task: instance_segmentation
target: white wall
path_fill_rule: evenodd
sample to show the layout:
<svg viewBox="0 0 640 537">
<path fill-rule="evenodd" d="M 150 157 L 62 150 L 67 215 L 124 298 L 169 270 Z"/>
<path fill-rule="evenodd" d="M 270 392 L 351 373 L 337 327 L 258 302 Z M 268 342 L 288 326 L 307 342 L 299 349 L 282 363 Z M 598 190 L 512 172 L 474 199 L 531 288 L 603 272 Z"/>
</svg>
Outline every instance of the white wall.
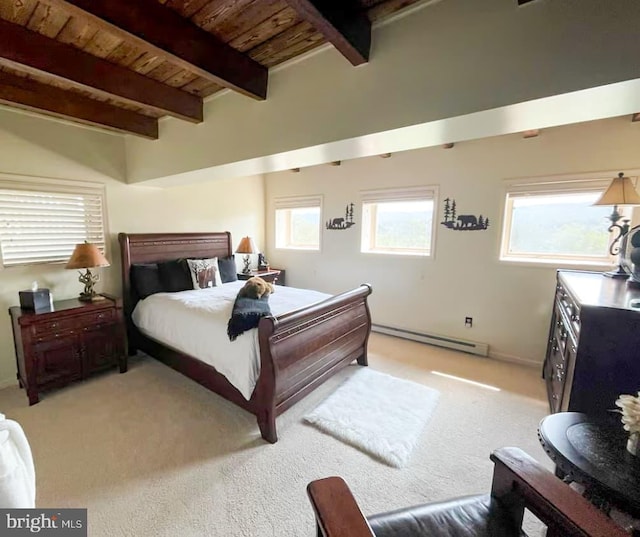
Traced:
<svg viewBox="0 0 640 537">
<path fill-rule="evenodd" d="M 371 300 L 374 323 L 451 336 L 489 343 L 493 356 L 541 363 L 544 357 L 555 279 L 555 268 L 517 265 L 498 261 L 501 215 L 504 202 L 504 180 L 521 177 L 606 171 L 605 176 L 639 167 L 640 124 L 633 124 L 625 117 L 544 130 L 538 138 L 524 139 L 516 134 L 458 144 L 451 150 L 435 148 L 398 153 L 387 159 L 376 157 L 347 161 L 337 168 L 327 165 L 302 169 L 300 173 L 283 172 L 266 175 L 268 256 L 272 266 L 286 268 L 288 285 L 315 288 L 333 293 L 351 288 L 363 282 L 372 282 L 374 291 Z M 447 197 L 456 199 L 459 213 L 487 215 L 494 224 L 485 231 L 457 232 L 437 225 L 434 259 L 410 258 L 359 253 L 361 213 L 358 191 L 365 189 L 423 184 L 439 186 L 438 223 L 442 220 L 443 199 Z M 312 253 L 274 249 L 273 199 L 280 195 L 324 194 L 323 220 L 343 216 L 345 204 L 356 203 L 355 226 L 347 230 L 333 231 L 322 229 L 322 252 Z M 473 328 L 467 329 L 463 326 L 466 315 L 474 318 Z"/>
<path fill-rule="evenodd" d="M 259 157 L 273 156 L 257 164 L 271 170 L 306 165 L 281 158 L 279 153 L 494 108 L 638 77 L 638 34 L 627 30 L 629 20 L 640 20 L 640 3 L 635 0 L 617 0 L 613 3 L 600 0 L 537 1 L 519 8 L 515 0 L 445 0 L 374 30 L 371 62 L 355 69 L 332 48 L 282 69 L 271 70 L 267 100 L 261 103 L 230 92 L 205 104 L 205 122 L 198 125 L 170 118 L 160 122 L 160 140 L 151 141 L 127 137 L 128 181 L 135 182 L 219 166 Z M 244 174 L 259 173 L 264 169 L 247 167 Z M 587 120 L 591 107 L 580 107 Z M 225 178 L 233 172 L 224 167 Z M 563 109 L 554 114 L 560 120 Z M 511 123 L 505 119 L 503 129 Z"/>
<path fill-rule="evenodd" d="M 231 231 L 236 246 L 243 235 L 252 235 L 260 247 L 264 242 L 264 185 L 262 176 L 257 176 L 170 189 L 162 189 L 124 184 L 124 147 L 122 137 L 11 112 L 0 111 L 0 173 L 54 177 L 66 179 L 98 182 L 106 185 L 109 237 L 107 257 L 112 267 L 100 270 L 102 280 L 99 289 L 120 295 L 120 259 L 117 240 L 117 232 L 216 231 Z M 6 312 L 7 308 L 18 303 L 18 290 L 29 288 L 33 279 L 52 290 L 55 299 L 75 297 L 81 290 L 77 272 L 64 269 L 63 265 L 39 265 L 41 266 L 0 268 L 0 307 Z M 15 359 L 9 318 L 6 314 L 0 325 L 0 386 L 15 381 Z"/>
</svg>

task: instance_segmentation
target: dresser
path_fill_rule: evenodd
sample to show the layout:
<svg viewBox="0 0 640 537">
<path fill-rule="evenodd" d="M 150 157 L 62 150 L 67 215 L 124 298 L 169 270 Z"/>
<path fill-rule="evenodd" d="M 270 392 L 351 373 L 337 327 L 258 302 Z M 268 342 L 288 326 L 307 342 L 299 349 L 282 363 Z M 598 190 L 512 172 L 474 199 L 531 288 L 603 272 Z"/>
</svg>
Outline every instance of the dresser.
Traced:
<svg viewBox="0 0 640 537">
<path fill-rule="evenodd" d="M 604 414 L 616 408 L 614 403 L 618 396 L 623 393 L 634 394 L 640 390 L 640 310 L 631 306 L 640 299 L 640 289 L 624 280 L 608 278 L 600 273 L 562 270 L 557 273 L 550 330 L 543 371 L 551 412 L 574 411 L 593 415 Z"/>
<path fill-rule="evenodd" d="M 13 331 L 19 384 L 26 392 L 31 405 L 38 403 L 40 392 L 65 385 L 73 381 L 83 379 L 93 373 L 118 365 L 122 374 L 127 370 L 126 340 L 121 300 L 106 296 L 104 300 L 93 302 L 83 302 L 73 299 L 54 302 L 50 312 L 35 313 L 16 306 L 9 308 Z"/>
</svg>

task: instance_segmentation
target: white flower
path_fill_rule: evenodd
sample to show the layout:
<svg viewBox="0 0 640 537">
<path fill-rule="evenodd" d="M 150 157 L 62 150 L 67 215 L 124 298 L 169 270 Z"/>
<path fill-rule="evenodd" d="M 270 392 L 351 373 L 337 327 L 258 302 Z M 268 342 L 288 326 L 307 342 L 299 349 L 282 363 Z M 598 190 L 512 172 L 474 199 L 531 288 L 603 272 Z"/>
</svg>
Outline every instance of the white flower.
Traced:
<svg viewBox="0 0 640 537">
<path fill-rule="evenodd" d="M 624 425 L 623 426 L 625 430 L 631 433 L 640 433 L 640 391 L 637 396 L 627 395 L 620 395 L 616 402 L 615 401 L 616 406 L 620 407 L 622 416 L 621 420 Z"/>
</svg>

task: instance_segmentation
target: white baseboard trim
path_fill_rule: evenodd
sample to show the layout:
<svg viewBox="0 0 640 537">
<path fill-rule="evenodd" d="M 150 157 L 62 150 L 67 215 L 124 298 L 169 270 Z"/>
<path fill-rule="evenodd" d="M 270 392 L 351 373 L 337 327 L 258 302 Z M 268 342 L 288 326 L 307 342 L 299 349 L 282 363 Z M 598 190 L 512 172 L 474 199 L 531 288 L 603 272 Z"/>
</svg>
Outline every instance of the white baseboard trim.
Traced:
<svg viewBox="0 0 640 537">
<path fill-rule="evenodd" d="M 534 368 L 542 368 L 542 362 L 537 361 L 510 354 L 495 351 L 491 351 L 488 356 L 493 359 L 497 360 L 516 364 Z"/>
</svg>

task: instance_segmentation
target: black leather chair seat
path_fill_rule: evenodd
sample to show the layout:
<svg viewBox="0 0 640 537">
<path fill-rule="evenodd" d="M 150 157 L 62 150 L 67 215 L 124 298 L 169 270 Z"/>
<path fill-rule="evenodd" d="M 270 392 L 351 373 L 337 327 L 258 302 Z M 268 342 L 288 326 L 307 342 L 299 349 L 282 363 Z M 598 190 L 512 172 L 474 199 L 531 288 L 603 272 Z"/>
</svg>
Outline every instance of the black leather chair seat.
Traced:
<svg viewBox="0 0 640 537">
<path fill-rule="evenodd" d="M 405 537 L 428 536 L 449 537 L 520 537 L 525 535 L 497 500 L 488 495 L 469 496 L 448 501 L 400 509 L 395 511 L 379 514 L 367 519 L 376 537 Z"/>
<path fill-rule="evenodd" d="M 495 463 L 490 495 L 469 496 L 448 501 L 410 507 L 365 518 L 346 482 L 338 476 L 328 477 L 311 482 L 307 489 L 316 517 L 318 536 L 329 537 L 527 537 L 521 529 L 526 507 L 530 509 L 548 528 L 547 536 L 629 537 L 627 532 L 532 458 L 518 448 L 501 448 L 492 453 L 491 460 Z"/>
</svg>

